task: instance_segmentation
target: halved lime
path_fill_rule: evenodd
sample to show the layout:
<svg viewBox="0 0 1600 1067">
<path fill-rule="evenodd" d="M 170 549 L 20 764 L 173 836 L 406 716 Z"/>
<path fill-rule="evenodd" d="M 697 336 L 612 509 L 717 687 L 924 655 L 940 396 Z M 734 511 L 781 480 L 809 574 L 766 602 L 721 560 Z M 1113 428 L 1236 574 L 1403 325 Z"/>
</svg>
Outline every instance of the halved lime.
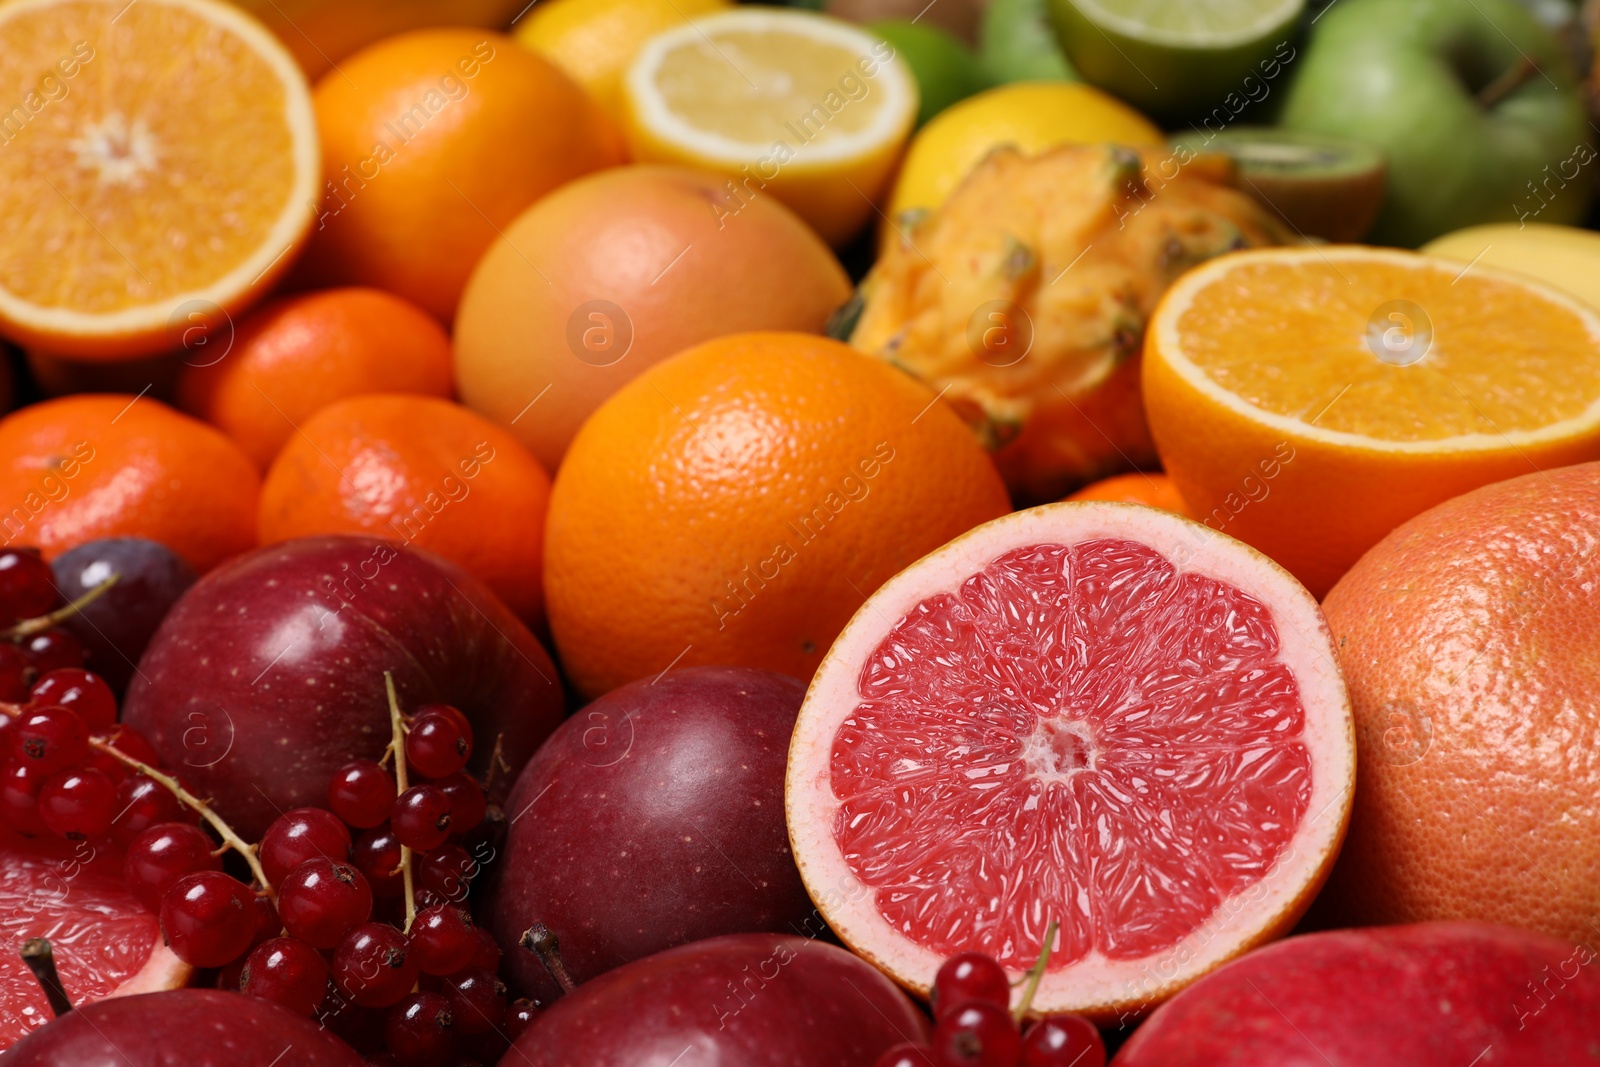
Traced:
<svg viewBox="0 0 1600 1067">
<path fill-rule="evenodd" d="M 1306 0 L 1052 0 L 1057 30 L 1068 58 L 1087 80 L 1168 121 L 1193 119 L 1211 112 L 1224 125 L 1251 104 L 1267 98 L 1295 55 L 1294 34 Z"/>
</svg>

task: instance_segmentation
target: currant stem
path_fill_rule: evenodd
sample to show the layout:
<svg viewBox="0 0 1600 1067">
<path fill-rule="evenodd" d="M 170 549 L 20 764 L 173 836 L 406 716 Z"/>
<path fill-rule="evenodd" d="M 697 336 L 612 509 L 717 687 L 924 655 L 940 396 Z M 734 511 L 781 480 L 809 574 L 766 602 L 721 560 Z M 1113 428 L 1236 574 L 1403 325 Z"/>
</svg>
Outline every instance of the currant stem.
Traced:
<svg viewBox="0 0 1600 1067">
<path fill-rule="evenodd" d="M 391 672 L 385 671 L 384 676 L 391 721 L 392 739 L 385 757 L 392 754 L 394 758 L 394 772 L 398 794 L 402 794 L 408 789 L 408 779 L 404 751 L 406 730 Z M 409 933 L 417 914 L 414 888 L 413 855 L 409 846 L 401 845 L 401 864 L 406 917 L 403 932 Z"/>
<path fill-rule="evenodd" d="M 199 814 L 217 831 L 226 845 L 243 856 L 250 868 L 255 881 L 275 904 L 276 894 L 257 858 L 257 847 L 246 841 L 204 801 L 190 793 L 177 779 L 117 749 L 108 741 L 92 738 L 88 741 L 90 746 L 161 784 L 181 802 Z"/>
<path fill-rule="evenodd" d="M 41 616 L 23 620 L 0 632 L 0 639 L 14 639 L 26 637 L 43 632 L 76 615 L 83 609 L 110 589 L 120 579 L 120 573 L 114 572 L 103 581 L 85 592 L 68 604 Z"/>
<path fill-rule="evenodd" d="M 24 942 L 19 951 L 24 963 L 33 974 L 44 993 L 55 1017 L 59 1018 L 72 1011 L 73 1007 L 63 987 L 53 957 L 53 949 L 49 939 L 36 936 Z"/>
<path fill-rule="evenodd" d="M 563 995 L 572 993 L 576 984 L 571 977 L 559 952 L 559 943 L 555 934 L 544 923 L 535 923 L 521 936 L 520 945 L 528 950 L 534 952 L 561 990 Z"/>
<path fill-rule="evenodd" d="M 1023 995 L 1013 1014 L 1019 1025 L 1024 1021 L 1031 1007 L 1044 973 L 1058 929 L 1058 923 L 1052 919 L 1048 924 L 1038 958 L 1025 977 Z"/>
</svg>

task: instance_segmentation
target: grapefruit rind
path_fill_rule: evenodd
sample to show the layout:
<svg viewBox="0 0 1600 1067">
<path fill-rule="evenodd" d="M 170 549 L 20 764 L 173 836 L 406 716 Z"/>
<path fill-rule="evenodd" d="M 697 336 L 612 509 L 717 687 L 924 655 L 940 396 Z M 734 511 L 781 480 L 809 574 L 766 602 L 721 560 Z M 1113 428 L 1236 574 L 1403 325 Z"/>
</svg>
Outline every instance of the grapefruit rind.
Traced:
<svg viewBox="0 0 1600 1067">
<path fill-rule="evenodd" d="M 1312 757 L 1312 794 L 1304 816 L 1278 862 L 1253 886 L 1224 900 L 1212 915 L 1171 948 L 1143 959 L 1109 959 L 1096 950 L 1071 966 L 1046 971 L 1032 1006 L 1032 1013 L 1077 1012 L 1103 1022 L 1142 1012 L 1245 951 L 1287 932 L 1303 914 L 1330 871 L 1348 824 L 1354 788 L 1355 742 L 1351 707 L 1326 624 L 1314 599 L 1289 573 L 1251 547 L 1193 521 L 1138 504 L 1069 501 L 1014 513 L 978 527 L 904 569 L 869 598 L 835 641 L 812 681 L 797 721 L 787 767 L 786 802 L 791 847 L 803 880 L 824 919 L 844 943 L 910 990 L 926 997 L 944 957 L 906 938 L 881 916 L 871 889 L 853 874 L 832 834 L 839 803 L 831 788 L 831 753 L 836 733 L 860 702 L 857 686 L 862 667 L 893 626 L 930 595 L 957 590 L 963 582 L 1009 551 L 1043 543 L 1070 545 L 1107 538 L 1137 541 L 1161 553 L 1181 572 L 1232 584 L 1268 608 L 1282 643 L 1278 654 L 1296 681 L 1306 713 L 1302 737 Z"/>
</svg>

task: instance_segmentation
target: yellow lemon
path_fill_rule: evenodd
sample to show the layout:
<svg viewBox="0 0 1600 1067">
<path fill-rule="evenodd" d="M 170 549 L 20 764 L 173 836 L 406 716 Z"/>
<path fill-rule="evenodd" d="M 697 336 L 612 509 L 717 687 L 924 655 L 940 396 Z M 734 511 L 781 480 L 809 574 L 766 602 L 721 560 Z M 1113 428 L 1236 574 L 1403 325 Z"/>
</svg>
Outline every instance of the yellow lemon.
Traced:
<svg viewBox="0 0 1600 1067">
<path fill-rule="evenodd" d="M 1571 226 L 1544 224 L 1497 223 L 1469 227 L 1437 238 L 1422 247 L 1420 251 L 1468 263 L 1517 271 L 1552 285 L 1595 306 L 1600 308 L 1600 233 Z"/>
<path fill-rule="evenodd" d="M 623 74 L 641 46 L 655 34 L 683 25 L 691 18 L 727 9 L 729 0 L 541 0 L 517 23 L 513 33 L 520 43 L 545 57 L 583 86 L 612 117 L 620 117 L 619 104 Z"/>
<path fill-rule="evenodd" d="M 795 10 L 747 7 L 700 18 L 653 37 L 637 54 L 623 82 L 624 125 L 634 160 L 686 164 L 724 174 L 728 180 L 725 202 L 713 206 L 720 219 L 735 214 L 753 197 L 770 196 L 787 205 L 832 244 L 843 244 L 876 214 L 875 201 L 887 186 L 916 117 L 919 93 L 909 67 L 888 42 L 837 18 Z"/>
<path fill-rule="evenodd" d="M 977 94 L 945 110 L 922 128 L 911 142 L 891 199 L 888 215 L 892 221 L 908 210 L 937 208 L 984 155 L 1000 144 L 1011 143 L 1030 155 L 1057 145 L 1112 142 L 1134 146 L 1161 146 L 1166 140 L 1160 129 L 1134 109 L 1089 85 L 1057 81 L 1011 83 Z"/>
</svg>

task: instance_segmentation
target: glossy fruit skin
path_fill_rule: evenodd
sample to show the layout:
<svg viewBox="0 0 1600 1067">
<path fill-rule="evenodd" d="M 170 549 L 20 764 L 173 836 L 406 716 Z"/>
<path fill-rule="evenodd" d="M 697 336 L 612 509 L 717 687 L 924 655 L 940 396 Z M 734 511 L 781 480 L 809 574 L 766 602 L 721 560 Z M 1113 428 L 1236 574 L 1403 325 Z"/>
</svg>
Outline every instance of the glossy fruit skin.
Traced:
<svg viewBox="0 0 1600 1067">
<path fill-rule="evenodd" d="M 1194 517 L 1169 476 L 1161 472 L 1135 472 L 1112 476 L 1090 484 L 1066 497 L 1068 501 L 1100 500 L 1139 503 L 1169 511 L 1190 518 Z"/>
<path fill-rule="evenodd" d="M 124 692 L 148 643 L 173 603 L 197 580 L 194 569 L 171 549 L 155 541 L 136 537 L 114 537 L 87 542 L 61 554 L 52 563 L 56 582 L 64 599 L 71 601 L 104 582 L 111 573 L 119 575 L 115 584 L 61 625 L 82 642 L 87 654 L 85 666 L 103 679 L 119 695 Z"/>
<path fill-rule="evenodd" d="M 403 891 L 403 876 L 400 870 L 401 848 L 399 840 L 384 826 L 366 832 L 356 841 L 352 849 L 351 860 L 366 878 L 375 899 L 383 900 L 398 897 Z"/>
<path fill-rule="evenodd" d="M 449 1001 L 439 994 L 425 991 L 409 994 L 388 1010 L 385 1023 L 386 1042 L 396 1063 L 403 1067 L 427 1067 L 443 1063 L 456 1043 L 453 1013 Z"/>
<path fill-rule="evenodd" d="M 217 846 L 205 831 L 186 823 L 171 822 L 153 825 L 133 839 L 124 858 L 124 876 L 136 898 L 151 911 L 158 911 L 167 889 L 183 875 L 206 870 L 221 870 L 221 859 L 213 854 Z"/>
<path fill-rule="evenodd" d="M 1024 1033 L 1019 1067 L 1106 1067 L 1106 1053 L 1104 1041 L 1095 1025 L 1082 1016 L 1070 1015 L 1052 1015 L 1039 1020 L 1030 1025 Z"/>
<path fill-rule="evenodd" d="M 110 776 L 92 767 L 59 772 L 42 784 L 39 801 L 40 817 L 47 829 L 58 836 L 76 839 L 98 837 L 108 832 L 118 809 L 116 805 L 117 786 Z"/>
<path fill-rule="evenodd" d="M 831 340 L 791 333 L 748 333 L 707 342 L 656 365 L 612 395 L 584 425 L 564 460 L 550 501 L 545 580 L 550 623 L 570 680 L 590 697 L 675 666 L 718 664 L 765 668 L 807 679 L 866 594 L 930 550 L 1011 508 L 1008 495 L 988 456 L 958 417 L 903 372 Z M 727 443 L 710 445 L 695 426 L 715 426 Z"/>
<path fill-rule="evenodd" d="M 279 886 L 278 909 L 287 933 L 319 949 L 329 950 L 338 946 L 348 932 L 367 920 L 371 916 L 373 896 L 364 876 L 352 865 L 316 856 L 299 865 Z"/>
<path fill-rule="evenodd" d="M 269 881 L 276 887 L 296 868 L 308 860 L 322 858 L 339 864 L 349 858 L 351 843 L 349 831 L 335 814 L 321 808 L 307 807 L 287 812 L 272 823 L 258 844 L 259 858 Z"/>
<path fill-rule="evenodd" d="M 82 668 L 64 668 L 49 672 L 36 681 L 30 691 L 30 703 L 66 707 L 76 712 L 91 729 L 106 729 L 116 722 L 117 710 L 115 696 L 104 680 Z"/>
<path fill-rule="evenodd" d="M 392 671 L 402 706 L 447 700 L 466 711 L 480 740 L 474 759 L 486 763 L 500 734 L 506 761 L 518 768 L 565 712 L 554 665 L 532 634 L 469 575 L 434 557 L 365 537 L 309 538 L 254 551 L 209 575 L 189 591 L 164 621 L 130 690 L 122 718 L 147 736 L 163 758 L 247 837 L 259 835 L 281 811 L 323 802 L 333 772 L 352 758 L 378 759 L 391 736 L 382 672 Z M 203 659 L 239 665 L 239 671 L 214 671 L 197 681 L 193 664 Z"/>
<path fill-rule="evenodd" d="M 491 970 L 475 966 L 460 970 L 444 979 L 443 990 L 451 1005 L 455 1026 L 458 1032 L 470 1035 L 486 1034 L 501 1026 L 507 1011 L 507 989 Z"/>
<path fill-rule="evenodd" d="M 521 1034 L 505 1062 L 541 1067 L 582 1063 L 589 1067 L 630 1067 L 671 1046 L 675 1051 L 696 1044 L 698 1063 L 738 1063 L 746 1067 L 791 1067 L 796 1064 L 871 1067 L 884 1050 L 904 1040 L 926 1041 L 927 1021 L 898 988 L 867 963 L 837 947 L 793 936 L 744 933 L 683 945 L 634 962 L 584 984 L 543 1011 L 534 1026 Z M 750 991 L 741 998 L 737 984 L 746 980 Z"/>
<path fill-rule="evenodd" d="M 428 784 L 410 787 L 396 798 L 391 815 L 391 828 L 402 844 L 418 852 L 429 852 L 444 844 L 451 832 L 450 799 L 441 789 Z"/>
<path fill-rule="evenodd" d="M 406 937 L 399 929 L 385 923 L 370 922 L 357 927 L 340 943 L 333 956 L 332 975 L 339 992 L 361 1007 L 384 1008 L 398 1002 L 416 981 L 419 971 L 410 954 Z"/>
<path fill-rule="evenodd" d="M 259 945 L 250 953 L 241 976 L 240 989 L 244 993 L 270 1001 L 309 1018 L 326 996 L 329 970 L 321 955 L 310 945 L 291 937 L 274 937 Z"/>
<path fill-rule="evenodd" d="M 408 762 L 425 777 L 434 779 L 446 777 L 460 771 L 465 765 L 471 751 L 470 731 L 464 733 L 455 719 L 440 712 L 425 712 L 414 717 L 407 732 L 405 744 L 405 755 Z"/>
<path fill-rule="evenodd" d="M 4 625 L 9 626 L 21 620 L 44 615 L 57 605 L 58 597 L 49 567 L 37 552 L 22 548 L 8 548 L 0 552 L 0 618 L 4 618 Z"/>
<path fill-rule="evenodd" d="M 141 775 L 132 775 L 117 785 L 117 814 L 110 830 L 118 846 L 125 849 L 142 832 L 159 823 L 179 820 L 182 806 L 168 789 L 154 781 Z"/>
<path fill-rule="evenodd" d="M 424 974 L 439 976 L 452 974 L 471 964 L 477 947 L 472 918 L 469 912 L 453 905 L 436 905 L 419 911 L 407 935 L 419 970 Z"/>
<path fill-rule="evenodd" d="M 234 960 L 248 949 L 257 927 L 253 895 L 246 885 L 219 871 L 201 871 L 185 875 L 174 882 L 163 896 L 160 915 L 163 936 L 171 950 L 186 962 L 197 967 L 217 967 Z"/>
<path fill-rule="evenodd" d="M 331 810 L 344 822 L 358 829 L 370 829 L 378 826 L 387 820 L 397 792 L 395 780 L 385 768 L 374 760 L 357 760 L 346 764 L 337 769 L 329 782 L 327 802 Z"/>
<path fill-rule="evenodd" d="M 931 1040 L 935 1060 L 943 1067 L 1015 1067 L 1021 1050 L 1021 1036 L 1016 1023 L 1006 1009 L 987 1001 L 971 1001 L 951 1008 L 936 1022 Z"/>
<path fill-rule="evenodd" d="M 567 966 L 577 982 L 663 949 L 719 934 L 812 929 L 813 910 L 790 856 L 783 816 L 783 778 L 789 740 L 804 690 L 795 679 L 764 671 L 707 667 L 673 671 L 623 687 L 578 712 L 553 734 L 520 776 L 507 803 L 508 812 L 527 812 L 510 824 L 498 883 L 487 912 L 488 924 L 502 944 L 513 945 L 534 921 L 543 921 L 558 937 Z M 517 950 L 508 957 L 509 976 L 520 992 L 548 999 L 557 992 L 533 954 Z"/>
<path fill-rule="evenodd" d="M 463 402 L 516 433 L 546 470 L 554 472 L 583 422 L 604 400 L 644 370 L 693 345 L 727 334 L 760 328 L 820 332 L 832 311 L 849 299 L 849 280 L 828 246 L 786 207 L 768 195 L 730 202 L 725 178 L 689 168 L 638 164 L 600 172 L 572 182 L 531 206 L 485 253 L 465 291 L 456 326 L 456 374 Z M 527 401 L 549 385 L 536 417 L 518 418 Z M 534 271 L 529 261 L 549 276 L 547 285 Z"/>
<path fill-rule="evenodd" d="M 1154 1012 L 1112 1060 L 1115 1067 L 1301 1067 L 1334 1063 L 1404 1064 L 1410 1067 L 1460 1067 L 1493 1045 L 1495 1058 L 1510 1064 L 1575 1064 L 1593 1062 L 1596 1052 L 1595 1019 L 1600 1018 L 1600 973 L 1591 965 L 1596 955 L 1594 939 L 1577 945 L 1510 927 L 1452 922 L 1326 932 L 1293 937 L 1252 952 L 1195 983 Z"/>
<path fill-rule="evenodd" d="M 936 1020 L 971 1002 L 982 1001 L 1004 1008 L 1009 1007 L 1011 992 L 1009 975 L 994 959 L 978 952 L 965 952 L 952 957 L 941 966 L 935 977 L 930 999 Z"/>
<path fill-rule="evenodd" d="M 1600 463 L 1587 463 L 1514 478 L 1464 494 L 1405 522 L 1366 554 L 1327 595 L 1324 608 L 1349 688 L 1355 717 L 1358 767 L 1350 834 L 1311 917 L 1321 926 L 1467 919 L 1515 925 L 1576 942 L 1594 938 L 1595 874 L 1600 867 L 1600 764 L 1592 740 L 1600 726 L 1600 687 L 1592 654 L 1600 638 L 1592 591 L 1600 573 L 1590 544 L 1600 533 Z"/>
<path fill-rule="evenodd" d="M 185 1067 L 273 1067 L 285 1067 L 289 1060 L 277 1061 L 285 1046 L 293 1046 L 293 1067 L 361 1067 L 363 1061 L 355 1052 L 311 1021 L 261 999 L 216 990 L 182 989 L 96 1001 L 79 1007 L 12 1046 L 6 1056 L 9 1067 L 168 1067 L 177 1051 Z"/>
</svg>

